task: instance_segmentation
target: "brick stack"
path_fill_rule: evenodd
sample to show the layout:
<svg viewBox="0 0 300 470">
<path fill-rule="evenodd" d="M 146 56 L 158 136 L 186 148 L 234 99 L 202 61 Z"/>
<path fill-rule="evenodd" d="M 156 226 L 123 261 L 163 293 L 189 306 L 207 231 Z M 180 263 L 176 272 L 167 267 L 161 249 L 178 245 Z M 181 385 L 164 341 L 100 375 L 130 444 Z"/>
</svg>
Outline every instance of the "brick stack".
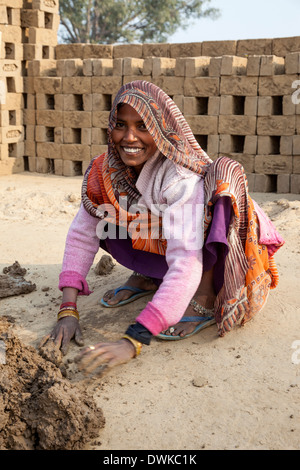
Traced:
<svg viewBox="0 0 300 470">
<path fill-rule="evenodd" d="M 242 163 L 248 176 L 250 190 L 300 193 L 300 37 L 233 41 L 212 41 L 182 44 L 136 44 L 128 45 L 56 44 L 59 21 L 57 0 L 0 0 L 1 65 L 3 72 L 0 77 L 1 135 L 0 150 L 0 173 L 26 170 L 67 176 L 82 175 L 93 157 L 106 150 L 108 117 L 112 102 L 121 85 L 135 79 L 144 79 L 155 83 L 171 96 L 187 119 L 199 143 L 213 159 L 224 154 Z M 27 135 L 24 143 L 24 127 Z"/>
<path fill-rule="evenodd" d="M 58 5 L 57 0 L 0 0 L 0 119 L 1 132 L 0 137 L 0 174 L 6 174 L 23 171 L 25 169 L 30 169 L 28 163 L 28 155 L 35 157 L 35 92 L 28 67 L 42 69 L 36 64 L 29 67 L 29 63 L 40 62 L 54 58 L 57 41 L 57 32 L 59 24 Z M 26 131 L 26 146 L 25 143 L 25 129 Z"/>
<path fill-rule="evenodd" d="M 57 35 L 60 19 L 58 11 L 58 0 L 23 0 L 24 6 L 21 15 L 21 23 L 23 30 L 23 37 L 24 59 L 26 62 L 26 77 L 24 77 L 24 90 L 26 93 L 26 100 L 24 112 L 24 123 L 26 127 L 26 137 L 24 157 L 26 169 L 30 171 L 39 171 L 53 172 L 53 169 L 48 160 L 44 162 L 42 167 L 39 166 L 40 161 L 36 158 L 38 142 L 40 138 L 40 128 L 38 120 L 44 119 L 39 116 L 49 109 L 52 110 L 53 103 L 50 102 L 41 104 L 39 98 L 39 84 L 35 82 L 35 77 L 56 76 L 55 48 L 57 44 Z M 39 99 L 39 104 L 40 114 L 37 110 L 37 102 Z M 50 116 L 45 119 L 51 120 Z"/>
<path fill-rule="evenodd" d="M 259 190 L 274 190 L 274 179 L 277 178 L 277 192 L 300 192 L 300 173 L 299 163 L 297 169 L 297 153 L 299 149 L 297 145 L 298 135 L 300 131 L 299 126 L 300 105 L 293 102 L 293 85 L 297 84 L 299 71 L 293 65 L 299 58 L 299 53 L 292 53 L 287 55 L 285 59 L 274 56 L 261 57 L 258 87 L 257 132 L 257 154 L 255 158 L 255 173 L 260 175 L 255 177 L 258 182 L 255 186 Z"/>
<path fill-rule="evenodd" d="M 271 54 L 244 56 L 233 55 L 185 57 L 177 44 L 179 57 L 145 56 L 145 46 L 135 45 L 134 52 L 131 46 L 95 46 L 81 45 L 57 46 L 56 77 L 42 77 L 43 70 L 39 69 L 34 79 L 37 102 L 37 121 L 36 134 L 38 171 L 46 171 L 50 166 L 57 175 L 82 175 L 92 157 L 106 150 L 106 131 L 110 107 L 116 93 L 122 84 L 137 79 L 145 79 L 157 84 L 171 96 L 186 117 L 199 143 L 213 159 L 221 155 L 226 155 L 242 163 L 248 176 L 250 189 L 257 191 L 300 192 L 300 141 L 300 104 L 294 103 L 292 98 L 300 87 L 299 52 L 287 53 L 285 58 Z M 43 61 L 44 67 L 48 66 L 48 75 L 52 74 L 51 62 Z M 45 103 L 50 101 L 53 108 L 46 111 Z M 161 55 L 166 52 L 168 45 L 161 45 Z M 139 57 L 128 57 L 130 50 Z M 69 57 L 73 55 L 81 56 L 75 59 Z M 153 52 L 148 44 L 149 53 Z"/>
<path fill-rule="evenodd" d="M 21 14 L 22 0 L 0 0 L 0 175 L 24 170 L 24 163 L 23 159 L 24 151 L 24 131 L 22 110 L 23 108 L 23 58 L 22 39 Z"/>
<path fill-rule="evenodd" d="M 57 76 L 52 76 L 52 61 L 43 61 L 43 71 L 35 70 L 33 62 L 29 64 L 29 70 L 32 75 L 36 101 L 36 125 L 35 129 L 36 157 L 32 154 L 29 158 L 29 165 L 31 170 L 46 173 L 49 169 L 58 175 L 72 176 L 80 175 L 84 172 L 93 156 L 106 150 L 107 137 L 106 133 L 109 111 L 111 107 L 112 97 L 118 90 L 122 83 L 122 77 L 113 76 L 113 59 L 57 59 L 56 64 Z"/>
<path fill-rule="evenodd" d="M 285 58 L 272 55 L 251 56 L 247 57 L 225 55 L 221 57 L 159 58 L 152 59 L 152 72 L 151 79 L 171 95 L 187 119 L 197 140 L 213 159 L 221 155 L 226 155 L 242 163 L 248 176 L 251 191 L 271 191 L 300 193 L 300 159 L 299 154 L 300 136 L 300 94 L 292 86 L 300 88 L 299 73 L 299 53 L 288 53 Z M 130 59 L 134 62 L 142 59 Z M 298 105 L 295 99 L 298 95 Z"/>
<path fill-rule="evenodd" d="M 23 8 L 21 12 L 21 24 L 23 31 L 23 40 L 24 60 L 30 60 L 55 59 L 55 47 L 57 44 L 57 33 L 60 21 L 59 12 L 58 0 L 23 0 Z"/>
</svg>

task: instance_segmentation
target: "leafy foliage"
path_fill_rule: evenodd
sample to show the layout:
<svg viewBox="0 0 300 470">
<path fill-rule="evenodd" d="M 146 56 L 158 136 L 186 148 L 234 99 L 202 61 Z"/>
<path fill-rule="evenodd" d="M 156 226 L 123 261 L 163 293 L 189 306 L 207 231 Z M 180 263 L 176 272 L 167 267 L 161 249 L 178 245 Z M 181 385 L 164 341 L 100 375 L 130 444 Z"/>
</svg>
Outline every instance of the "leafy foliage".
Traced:
<svg viewBox="0 0 300 470">
<path fill-rule="evenodd" d="M 215 18 L 219 16 L 219 10 L 205 6 L 211 0 L 190 0 L 186 1 L 180 0 L 60 0 L 60 9 L 61 24 L 63 28 L 62 39 L 68 43 L 99 43 L 103 44 L 144 42 L 163 42 L 179 28 L 186 29 L 192 19 L 197 19 L 201 17 L 208 17 Z"/>
</svg>

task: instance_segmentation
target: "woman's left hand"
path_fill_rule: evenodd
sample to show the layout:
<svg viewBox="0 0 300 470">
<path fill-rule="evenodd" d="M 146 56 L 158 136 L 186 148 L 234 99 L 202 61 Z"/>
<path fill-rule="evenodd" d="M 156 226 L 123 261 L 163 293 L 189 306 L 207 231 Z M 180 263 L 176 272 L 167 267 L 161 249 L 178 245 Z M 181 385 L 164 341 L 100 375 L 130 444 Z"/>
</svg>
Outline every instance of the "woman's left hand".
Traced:
<svg viewBox="0 0 300 470">
<path fill-rule="evenodd" d="M 127 339 L 122 339 L 116 342 L 98 343 L 96 345 L 87 347 L 77 356 L 76 360 L 79 364 L 79 368 L 88 374 L 95 370 L 98 367 L 105 364 L 107 367 L 111 368 L 117 365 L 127 362 L 135 356 L 135 348 Z"/>
</svg>

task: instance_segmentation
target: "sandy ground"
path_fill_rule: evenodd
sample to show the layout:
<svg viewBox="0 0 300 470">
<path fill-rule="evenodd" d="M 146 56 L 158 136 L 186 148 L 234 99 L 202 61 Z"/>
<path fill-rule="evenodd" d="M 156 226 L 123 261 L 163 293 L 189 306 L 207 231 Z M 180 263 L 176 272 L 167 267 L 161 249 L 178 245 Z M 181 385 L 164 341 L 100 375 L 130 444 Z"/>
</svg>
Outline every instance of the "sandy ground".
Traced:
<svg viewBox="0 0 300 470">
<path fill-rule="evenodd" d="M 190 338 L 179 342 L 165 342 L 154 339 L 149 347 L 144 347 L 141 356 L 103 376 L 82 377 L 71 360 L 78 352 L 78 347 L 73 342 L 65 359 L 68 379 L 74 383 L 81 381 L 90 390 L 105 416 L 106 424 L 99 437 L 88 445 L 87 449 L 124 450 L 273 449 L 299 449 L 300 433 L 299 407 L 300 369 L 299 283 L 300 273 L 300 195 L 261 194 L 257 193 L 252 195 L 269 215 L 287 242 L 276 256 L 281 281 L 277 289 L 271 292 L 266 307 L 254 320 L 219 339 L 215 325 Z M 25 278 L 35 283 L 37 287 L 33 293 L 1 299 L 1 314 L 15 317 L 17 334 L 24 343 L 37 347 L 42 337 L 52 330 L 62 295 L 57 287 L 67 230 L 80 204 L 81 177 L 69 178 L 29 173 L 0 177 L 0 270 L 18 261 L 27 271 Z M 80 297 L 78 302 L 86 345 L 106 339 L 118 339 L 149 299 L 145 297 L 127 306 L 109 310 L 101 307 L 99 301 L 106 289 L 120 285 L 128 277 L 129 271 L 117 264 L 108 276 L 97 276 L 92 267 L 87 279 L 93 293 L 88 297 Z M 100 249 L 95 260 L 96 264 L 103 253 Z"/>
</svg>

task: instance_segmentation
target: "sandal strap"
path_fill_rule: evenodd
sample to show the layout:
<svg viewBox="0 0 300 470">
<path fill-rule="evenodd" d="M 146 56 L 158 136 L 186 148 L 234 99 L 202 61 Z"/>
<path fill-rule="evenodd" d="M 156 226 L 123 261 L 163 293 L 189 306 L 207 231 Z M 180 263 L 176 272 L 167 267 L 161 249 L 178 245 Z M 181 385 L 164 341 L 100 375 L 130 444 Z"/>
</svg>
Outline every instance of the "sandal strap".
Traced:
<svg viewBox="0 0 300 470">
<path fill-rule="evenodd" d="M 192 299 L 189 304 L 192 306 L 194 311 L 204 316 L 205 317 L 209 317 L 214 316 L 214 309 L 208 309 L 199 304 L 195 299 Z"/>
<path fill-rule="evenodd" d="M 124 290 L 128 290 L 133 292 L 136 293 L 140 293 L 144 292 L 144 290 L 136 287 L 128 286 L 121 286 L 117 288 L 114 291 L 114 295 L 115 295 L 120 291 Z"/>
<path fill-rule="evenodd" d="M 206 321 L 214 318 L 213 316 L 207 317 L 209 316 L 185 316 L 180 319 L 180 322 L 193 322 Z"/>
</svg>

